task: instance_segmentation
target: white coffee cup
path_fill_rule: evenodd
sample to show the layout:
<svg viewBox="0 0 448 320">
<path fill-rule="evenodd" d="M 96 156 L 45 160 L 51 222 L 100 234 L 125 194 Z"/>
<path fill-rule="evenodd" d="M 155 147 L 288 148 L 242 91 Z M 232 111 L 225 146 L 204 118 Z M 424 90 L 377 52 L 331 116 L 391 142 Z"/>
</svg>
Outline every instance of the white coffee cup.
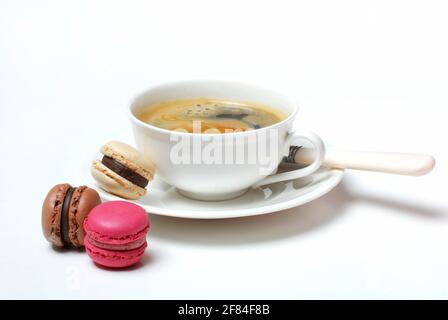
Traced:
<svg viewBox="0 0 448 320">
<path fill-rule="evenodd" d="M 298 107 L 294 100 L 280 93 L 257 86 L 235 82 L 212 80 L 191 80 L 160 85 L 146 90 L 131 102 L 129 109 L 136 144 L 137 148 L 153 161 L 158 176 L 178 190 L 181 194 L 193 199 L 210 201 L 231 199 L 242 194 L 249 188 L 303 177 L 311 174 L 319 168 L 325 155 L 324 143 L 317 135 L 309 131 L 302 129 L 292 131 L 292 125 L 298 111 Z M 137 116 L 139 111 L 163 101 L 195 98 L 209 98 L 263 104 L 279 110 L 287 116 L 281 121 L 270 126 L 250 131 L 220 134 L 194 133 L 180 132 L 163 129 L 141 121 Z M 302 139 L 309 141 L 315 148 L 315 161 L 307 167 L 288 172 L 275 174 L 277 167 L 288 150 L 292 141 Z M 183 162 L 179 162 L 178 154 L 182 154 Z M 184 147 L 183 152 L 176 153 L 181 147 Z M 212 141 L 215 148 L 210 148 Z M 189 153 L 190 159 L 184 155 Z"/>
</svg>

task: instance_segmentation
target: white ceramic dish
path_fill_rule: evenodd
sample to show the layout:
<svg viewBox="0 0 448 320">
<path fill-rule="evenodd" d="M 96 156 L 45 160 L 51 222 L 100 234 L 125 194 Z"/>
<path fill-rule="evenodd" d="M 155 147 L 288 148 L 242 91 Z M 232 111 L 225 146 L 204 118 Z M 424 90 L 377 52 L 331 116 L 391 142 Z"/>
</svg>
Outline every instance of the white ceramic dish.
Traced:
<svg viewBox="0 0 448 320">
<path fill-rule="evenodd" d="M 279 182 L 266 186 L 251 189 L 243 195 L 234 199 L 222 201 L 200 201 L 187 198 L 181 195 L 172 187 L 157 177 L 148 186 L 148 193 L 141 199 L 133 201 L 144 208 L 150 213 L 167 216 L 196 219 L 215 219 L 232 218 L 265 214 L 279 211 L 298 206 L 319 198 L 334 188 L 342 179 L 344 170 L 320 168 L 320 170 L 304 178 L 286 182 Z M 96 189 L 104 200 L 109 201 L 122 199 L 104 191 L 92 181 L 91 186 Z"/>
</svg>

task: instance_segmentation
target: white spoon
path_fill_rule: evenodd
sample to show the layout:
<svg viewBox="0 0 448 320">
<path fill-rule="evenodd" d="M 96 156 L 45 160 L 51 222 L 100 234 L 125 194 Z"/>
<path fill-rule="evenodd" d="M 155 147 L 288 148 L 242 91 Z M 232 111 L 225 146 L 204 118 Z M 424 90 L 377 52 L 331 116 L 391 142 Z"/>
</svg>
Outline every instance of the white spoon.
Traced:
<svg viewBox="0 0 448 320">
<path fill-rule="evenodd" d="M 350 169 L 372 171 L 414 176 L 420 176 L 431 172 L 435 165 L 435 160 L 431 155 L 404 153 L 384 152 L 354 151 L 327 149 L 325 157 L 322 166 L 332 168 Z M 313 162 L 314 157 L 314 153 L 312 149 L 304 148 L 296 146 L 291 146 L 288 156 L 284 158 L 284 162 L 288 163 L 309 164 Z"/>
</svg>

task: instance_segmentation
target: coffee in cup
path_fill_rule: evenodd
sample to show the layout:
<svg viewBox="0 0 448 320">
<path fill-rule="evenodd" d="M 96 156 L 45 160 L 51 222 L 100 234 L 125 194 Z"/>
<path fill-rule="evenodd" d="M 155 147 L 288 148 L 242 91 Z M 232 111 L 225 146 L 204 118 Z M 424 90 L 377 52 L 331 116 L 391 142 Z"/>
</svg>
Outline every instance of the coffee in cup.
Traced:
<svg viewBox="0 0 448 320">
<path fill-rule="evenodd" d="M 227 133 L 240 132 L 258 129 L 270 126 L 281 121 L 286 117 L 283 112 L 275 108 L 251 102 L 243 102 L 227 100 L 220 100 L 209 98 L 197 98 L 195 99 L 186 99 L 163 101 L 140 109 L 136 115 L 140 120 L 146 123 L 163 129 L 181 131 L 192 133 Z"/>
</svg>

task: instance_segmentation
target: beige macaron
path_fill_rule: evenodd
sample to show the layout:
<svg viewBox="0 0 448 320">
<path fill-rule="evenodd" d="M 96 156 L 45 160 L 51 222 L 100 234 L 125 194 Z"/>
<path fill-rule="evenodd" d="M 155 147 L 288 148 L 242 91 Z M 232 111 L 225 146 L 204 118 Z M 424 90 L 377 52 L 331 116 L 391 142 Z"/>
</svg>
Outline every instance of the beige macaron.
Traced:
<svg viewBox="0 0 448 320">
<path fill-rule="evenodd" d="M 100 152 L 104 155 L 103 159 L 93 161 L 91 167 L 91 173 L 101 188 L 108 192 L 126 199 L 135 200 L 140 198 L 146 194 L 146 186 L 153 178 L 155 169 L 153 164 L 150 159 L 146 157 L 141 153 L 130 145 L 117 141 L 110 141 L 101 147 Z"/>
</svg>

